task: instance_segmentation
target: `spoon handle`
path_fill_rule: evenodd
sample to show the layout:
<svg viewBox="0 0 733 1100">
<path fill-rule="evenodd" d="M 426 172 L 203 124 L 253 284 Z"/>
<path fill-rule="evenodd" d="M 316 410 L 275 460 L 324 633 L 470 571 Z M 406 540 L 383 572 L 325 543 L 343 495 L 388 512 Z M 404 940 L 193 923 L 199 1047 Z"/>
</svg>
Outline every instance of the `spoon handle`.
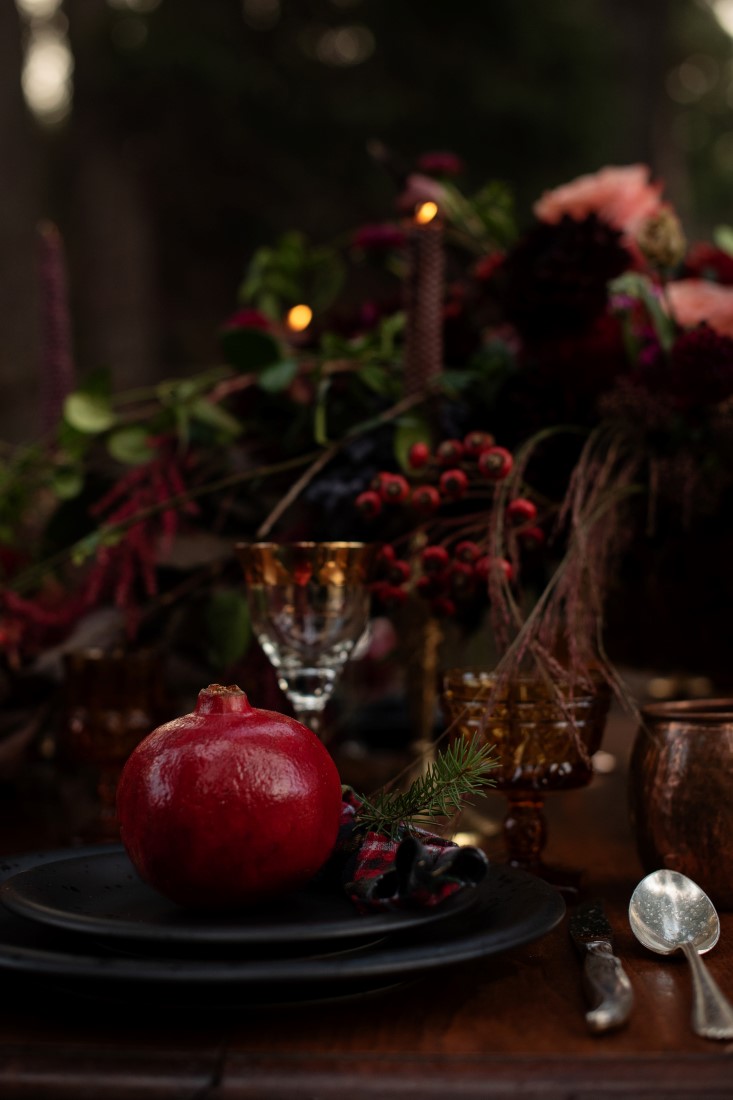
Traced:
<svg viewBox="0 0 733 1100">
<path fill-rule="evenodd" d="M 692 1025 L 695 1032 L 704 1037 L 714 1039 L 733 1039 L 733 1007 L 718 986 L 709 972 L 696 948 L 690 942 L 684 942 L 681 947 L 691 967 L 693 984 L 693 1002 Z"/>
</svg>

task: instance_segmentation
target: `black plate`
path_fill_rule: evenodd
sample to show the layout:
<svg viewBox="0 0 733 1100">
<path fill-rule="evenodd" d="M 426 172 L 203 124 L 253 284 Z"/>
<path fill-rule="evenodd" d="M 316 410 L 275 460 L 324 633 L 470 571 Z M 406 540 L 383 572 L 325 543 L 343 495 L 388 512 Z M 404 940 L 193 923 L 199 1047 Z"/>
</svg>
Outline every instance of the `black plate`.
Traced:
<svg viewBox="0 0 733 1100">
<path fill-rule="evenodd" d="M 431 924 L 465 911 L 476 902 L 476 890 L 469 886 L 433 909 L 396 910 L 359 915 L 346 894 L 314 883 L 278 901 L 230 914 L 201 913 L 175 905 L 142 882 L 121 845 L 38 865 L 8 878 L 0 888 L 0 901 L 17 915 L 67 931 L 90 934 L 98 938 L 166 944 L 251 947 L 310 944 L 339 941 L 339 945 Z"/>
<path fill-rule="evenodd" d="M 71 985 L 78 991 L 98 995 L 132 995 L 141 1003 L 166 994 L 180 1001 L 190 995 L 196 1004 L 221 1002 L 228 996 L 243 1004 L 269 1003 L 292 999 L 345 995 L 364 988 L 397 983 L 447 966 L 491 956 L 533 941 L 555 928 L 564 915 L 565 905 L 559 894 L 544 881 L 520 871 L 492 865 L 484 882 L 476 889 L 477 903 L 468 912 L 436 924 L 399 934 L 370 950 L 327 956 L 241 959 L 234 951 L 228 958 L 204 959 L 119 956 L 80 936 L 75 937 L 20 918 L 0 907 L 0 972 L 34 976 Z M 29 854 L 0 862 L 0 881 L 22 871 L 63 858 L 65 852 Z M 84 858 L 94 854 L 99 848 L 78 851 Z"/>
</svg>

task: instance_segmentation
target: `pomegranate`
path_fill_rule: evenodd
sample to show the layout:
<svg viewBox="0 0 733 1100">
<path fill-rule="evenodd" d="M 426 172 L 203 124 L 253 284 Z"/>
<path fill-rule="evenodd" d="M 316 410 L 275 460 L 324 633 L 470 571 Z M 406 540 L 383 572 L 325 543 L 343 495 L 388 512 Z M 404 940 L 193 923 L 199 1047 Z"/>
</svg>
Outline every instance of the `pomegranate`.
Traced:
<svg viewBox="0 0 733 1100">
<path fill-rule="evenodd" d="M 214 685 L 200 691 L 194 712 L 160 726 L 135 748 L 124 767 L 117 792 L 117 811 L 123 845 L 141 877 L 161 893 L 182 905 L 212 908 L 240 907 L 289 892 L 310 880 L 328 859 L 336 840 L 341 808 L 341 788 L 338 772 L 327 750 L 312 731 L 288 716 L 253 708 L 239 687 Z"/>
</svg>

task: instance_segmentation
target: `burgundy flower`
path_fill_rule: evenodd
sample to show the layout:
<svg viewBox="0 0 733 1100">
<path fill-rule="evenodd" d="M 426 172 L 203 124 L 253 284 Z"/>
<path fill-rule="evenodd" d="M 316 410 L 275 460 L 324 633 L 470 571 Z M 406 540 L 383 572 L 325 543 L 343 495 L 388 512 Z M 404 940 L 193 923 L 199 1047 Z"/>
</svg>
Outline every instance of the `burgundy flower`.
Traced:
<svg viewBox="0 0 733 1100">
<path fill-rule="evenodd" d="M 733 256 L 721 249 L 707 242 L 700 242 L 691 248 L 686 258 L 682 274 L 682 278 L 696 278 L 705 279 L 725 285 L 733 285 Z"/>
<path fill-rule="evenodd" d="M 365 251 L 382 252 L 403 248 L 406 242 L 406 234 L 399 226 L 389 223 L 367 224 L 356 230 L 352 239 L 353 246 Z"/>
<path fill-rule="evenodd" d="M 505 253 L 501 251 L 497 251 L 483 257 L 476 262 L 473 269 L 473 276 L 480 282 L 487 282 L 494 277 L 501 267 L 505 258 Z"/>
<path fill-rule="evenodd" d="M 229 317 L 223 325 L 223 329 L 242 329 L 251 328 L 269 331 L 272 326 L 272 322 L 265 314 L 258 310 L 253 308 L 242 308 Z"/>
<path fill-rule="evenodd" d="M 628 268 L 630 256 L 621 243 L 621 233 L 592 214 L 578 222 L 566 214 L 555 224 L 538 222 L 506 256 L 497 274 L 506 313 L 525 339 L 542 339 L 549 334 L 583 330 L 602 314 L 608 302 L 608 281 Z"/>
<path fill-rule="evenodd" d="M 465 164 L 459 156 L 449 151 L 435 151 L 422 154 L 417 163 L 418 171 L 430 176 L 454 177 L 462 174 L 465 169 Z"/>
<path fill-rule="evenodd" d="M 675 342 L 671 351 L 668 374 L 668 390 L 682 408 L 716 404 L 733 395 L 733 338 L 717 334 L 708 324 L 702 324 L 696 328 L 682 333 Z"/>
</svg>

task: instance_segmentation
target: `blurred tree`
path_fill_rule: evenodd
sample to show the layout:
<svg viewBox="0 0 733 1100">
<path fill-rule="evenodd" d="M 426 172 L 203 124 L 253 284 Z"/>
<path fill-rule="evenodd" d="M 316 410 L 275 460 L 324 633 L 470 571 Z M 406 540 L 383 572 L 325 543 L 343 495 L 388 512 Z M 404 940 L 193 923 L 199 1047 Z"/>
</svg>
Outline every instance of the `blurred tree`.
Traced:
<svg viewBox="0 0 733 1100">
<path fill-rule="evenodd" d="M 44 209 L 60 223 L 70 254 L 78 357 L 81 371 L 108 364 L 121 384 L 181 371 L 218 358 L 217 327 L 231 309 L 247 257 L 256 246 L 292 225 L 324 238 L 389 213 L 395 187 L 367 155 L 367 143 L 377 137 L 408 162 L 425 149 L 450 148 L 466 159 L 472 184 L 497 176 L 514 186 L 523 218 L 541 190 L 604 164 L 646 160 L 666 181 L 669 196 L 703 233 L 729 216 L 731 169 L 731 41 L 712 15 L 711 0 L 524 0 L 452 6 L 438 0 L 187 0 L 62 0 L 76 65 L 71 115 L 45 130 Z M 21 119 L 18 26 L 11 6 L 6 3 L 2 26 L 4 105 Z M 1 137 L 14 163 L 22 164 L 30 136 L 17 121 Z M 4 253 L 28 269 L 32 250 L 11 232 Z M 2 361 L 13 359 L 9 334 L 3 339 Z M 21 200 L 32 205 L 32 187 Z"/>
<path fill-rule="evenodd" d="M 39 156 L 31 119 L 24 102 L 21 90 L 22 53 L 18 13 L 12 4 L 0 4 L 0 145 L 3 167 L 0 177 L 0 358 L 0 403 L 6 436 L 17 441 L 35 436 L 40 430 L 37 390 L 38 328 L 36 281 L 37 240 L 35 227 L 39 216 L 42 184 L 39 174 Z"/>
</svg>

